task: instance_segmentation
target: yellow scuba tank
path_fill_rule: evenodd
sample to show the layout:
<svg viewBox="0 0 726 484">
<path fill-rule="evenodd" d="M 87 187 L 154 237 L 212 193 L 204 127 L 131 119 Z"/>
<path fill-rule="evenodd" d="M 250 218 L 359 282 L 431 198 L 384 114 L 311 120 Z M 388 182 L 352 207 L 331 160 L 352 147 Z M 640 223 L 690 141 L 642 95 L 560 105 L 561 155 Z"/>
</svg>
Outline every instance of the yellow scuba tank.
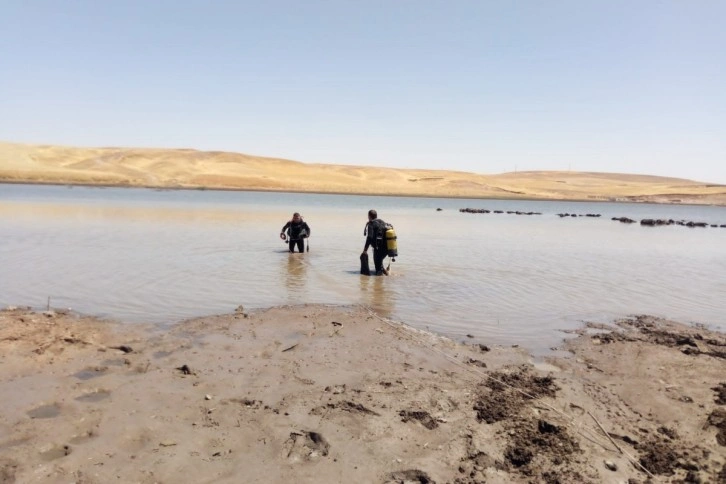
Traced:
<svg viewBox="0 0 726 484">
<path fill-rule="evenodd" d="M 387 251 L 387 255 L 395 261 L 395 257 L 399 256 L 398 255 L 397 250 L 397 237 L 395 231 L 393 227 L 389 225 L 386 230 L 385 235 Z"/>
</svg>

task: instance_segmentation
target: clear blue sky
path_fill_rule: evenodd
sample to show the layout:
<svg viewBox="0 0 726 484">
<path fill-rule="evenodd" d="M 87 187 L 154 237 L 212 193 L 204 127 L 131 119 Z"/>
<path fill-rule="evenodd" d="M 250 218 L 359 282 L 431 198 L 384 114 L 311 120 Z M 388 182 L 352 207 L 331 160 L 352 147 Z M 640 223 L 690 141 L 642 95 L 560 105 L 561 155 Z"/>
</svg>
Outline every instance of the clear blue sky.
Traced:
<svg viewBox="0 0 726 484">
<path fill-rule="evenodd" d="M 8 141 L 93 146 L 177 147 L 234 151 L 313 162 L 459 170 L 483 173 L 543 169 L 646 173 L 726 183 L 726 1 L 675 0 L 525 1 L 331 0 L 327 1 L 5 0 L 0 3 L 0 140 Z"/>
</svg>

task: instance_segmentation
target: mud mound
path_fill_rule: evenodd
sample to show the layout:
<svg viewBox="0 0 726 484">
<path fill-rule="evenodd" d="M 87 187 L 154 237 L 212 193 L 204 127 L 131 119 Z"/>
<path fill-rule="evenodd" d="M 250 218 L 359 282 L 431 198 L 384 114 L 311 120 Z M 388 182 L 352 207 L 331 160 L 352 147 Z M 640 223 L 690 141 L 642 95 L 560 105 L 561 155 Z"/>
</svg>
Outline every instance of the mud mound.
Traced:
<svg viewBox="0 0 726 484">
<path fill-rule="evenodd" d="M 716 392 L 715 403 L 719 405 L 726 405 L 726 383 L 721 382 L 718 386 L 711 388 Z"/>
<path fill-rule="evenodd" d="M 654 474 L 665 475 L 673 475 L 677 467 L 677 462 L 680 456 L 671 445 L 661 440 L 652 440 L 639 445 L 641 456 L 639 460 L 640 464 Z"/>
<path fill-rule="evenodd" d="M 344 401 L 336 403 L 331 403 L 312 409 L 310 413 L 314 415 L 322 415 L 332 410 L 336 410 L 343 411 L 355 414 L 363 414 L 376 416 L 380 416 L 380 414 L 374 411 L 369 409 L 363 405 L 349 401 Z"/>
<path fill-rule="evenodd" d="M 288 459 L 293 461 L 308 460 L 313 460 L 319 457 L 328 455 L 330 445 L 322 435 L 316 432 L 302 431 L 304 432 L 291 432 L 290 437 L 285 443 L 285 452 Z"/>
<path fill-rule="evenodd" d="M 419 421 L 425 428 L 431 430 L 438 427 L 438 423 L 428 412 L 422 411 L 418 411 L 402 410 L 398 413 L 402 418 L 402 422 L 407 422 L 413 420 Z"/>
<path fill-rule="evenodd" d="M 508 433 L 510 441 L 504 452 L 504 456 L 508 464 L 523 474 L 532 476 L 537 475 L 546 482 L 569 482 L 574 475 L 569 465 L 573 460 L 573 456 L 581 450 L 577 442 L 573 439 L 565 427 L 555 425 L 544 420 L 522 420 L 515 423 Z"/>
<path fill-rule="evenodd" d="M 709 416 L 707 421 L 708 425 L 716 427 L 718 430 L 716 437 L 717 442 L 722 446 L 726 446 L 726 410 L 719 408 L 713 411 Z"/>
<path fill-rule="evenodd" d="M 569 434 L 565 427 L 558 426 L 539 419 L 535 425 L 533 421 L 520 421 L 509 433 L 512 437 L 510 444 L 505 451 L 505 459 L 515 467 L 523 467 L 531 463 L 535 456 L 548 457 L 556 466 L 566 462 L 573 453 L 579 451 L 579 445 Z"/>
<path fill-rule="evenodd" d="M 542 377 L 532 374 L 529 367 L 519 367 L 515 372 L 492 372 L 484 383 L 478 395 L 473 408 L 477 413 L 477 420 L 491 424 L 517 416 L 525 405 L 527 401 L 543 397 L 554 397 L 558 388 L 551 376 Z"/>
<path fill-rule="evenodd" d="M 435 484 L 435 481 L 430 478 L 425 472 L 415 469 L 410 470 L 398 471 L 389 474 L 385 479 L 384 484 L 409 484 L 413 483 L 426 484 Z"/>
<path fill-rule="evenodd" d="M 696 328 L 683 329 L 679 328 L 675 329 L 667 320 L 647 315 L 641 315 L 631 318 L 622 319 L 617 322 L 618 326 L 628 329 L 633 329 L 640 333 L 642 340 L 652 344 L 675 348 L 679 348 L 684 353 L 690 355 L 697 355 L 702 354 L 718 358 L 726 359 L 726 341 L 714 338 L 704 338 Z M 615 338 L 624 337 L 615 335 Z"/>
</svg>

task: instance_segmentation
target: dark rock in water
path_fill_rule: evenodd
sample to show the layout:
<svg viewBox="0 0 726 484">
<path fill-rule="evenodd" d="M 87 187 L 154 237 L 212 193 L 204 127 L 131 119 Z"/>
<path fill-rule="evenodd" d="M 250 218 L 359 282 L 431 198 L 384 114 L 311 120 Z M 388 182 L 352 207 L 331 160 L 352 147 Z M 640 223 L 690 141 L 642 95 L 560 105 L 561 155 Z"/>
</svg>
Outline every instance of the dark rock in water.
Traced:
<svg viewBox="0 0 726 484">
<path fill-rule="evenodd" d="M 501 210 L 496 210 L 492 213 L 498 214 L 502 214 L 504 212 Z"/>
<path fill-rule="evenodd" d="M 460 208 L 459 211 L 463 213 L 490 213 L 490 211 L 485 209 L 467 208 Z M 437 209 L 437 211 L 439 210 L 443 210 L 441 209 Z"/>
<path fill-rule="evenodd" d="M 634 222 L 636 221 L 626 217 L 613 217 L 612 220 L 614 221 L 618 221 L 622 223 L 636 223 Z"/>
<path fill-rule="evenodd" d="M 712 229 L 713 228 L 717 228 L 719 226 L 715 224 L 711 224 Z"/>
<path fill-rule="evenodd" d="M 722 228 L 726 228 L 726 224 L 723 224 L 719 226 Z"/>
<path fill-rule="evenodd" d="M 437 208 L 436 211 L 441 211 L 444 209 L 440 208 Z"/>
<path fill-rule="evenodd" d="M 672 220 L 660 219 L 644 219 L 640 221 L 641 225 L 651 226 L 670 225 L 674 223 L 674 221 Z"/>
</svg>

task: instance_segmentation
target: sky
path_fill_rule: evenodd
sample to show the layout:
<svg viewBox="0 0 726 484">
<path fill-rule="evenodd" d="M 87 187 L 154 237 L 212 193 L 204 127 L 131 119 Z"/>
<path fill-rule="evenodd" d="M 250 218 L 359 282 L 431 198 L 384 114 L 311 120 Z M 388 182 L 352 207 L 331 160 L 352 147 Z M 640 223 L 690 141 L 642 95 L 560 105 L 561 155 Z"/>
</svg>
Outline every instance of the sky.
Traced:
<svg viewBox="0 0 726 484">
<path fill-rule="evenodd" d="M 570 1 L 358 0 L 219 1 L 185 0 L 1 0 L 0 5 L 0 141 L 67 145 L 184 148 L 232 151 L 306 162 L 453 170 L 487 173 L 533 170 L 565 170 L 655 174 L 726 184 L 726 2 L 719 0 L 574 0 Z"/>
</svg>

